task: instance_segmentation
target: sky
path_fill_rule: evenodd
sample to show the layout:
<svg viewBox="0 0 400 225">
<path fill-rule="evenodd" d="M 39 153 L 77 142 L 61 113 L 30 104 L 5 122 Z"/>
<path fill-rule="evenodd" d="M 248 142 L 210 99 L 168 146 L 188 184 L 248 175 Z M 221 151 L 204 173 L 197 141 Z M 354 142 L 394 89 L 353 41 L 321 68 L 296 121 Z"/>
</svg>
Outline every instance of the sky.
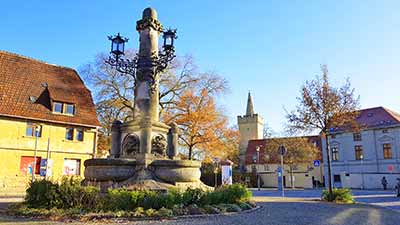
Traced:
<svg viewBox="0 0 400 225">
<path fill-rule="evenodd" d="M 266 123 L 276 132 L 281 132 L 286 122 L 284 109 L 291 110 L 295 108 L 302 84 L 320 74 L 320 64 L 327 64 L 332 82 L 336 86 L 342 84 L 349 77 L 363 108 L 384 106 L 400 113 L 400 28 L 400 0 L 366 0 L 306 1 L 254 0 L 250 1 L 236 0 L 178 0 L 120 0 L 116 1 L 96 0 L 73 0 L 65 1 L 43 0 L 14 0 L 1 3 L 0 25 L 2 30 L 0 37 L 0 50 L 12 52 L 60 65 L 77 69 L 92 60 L 97 53 L 109 50 L 108 35 L 119 33 L 129 38 L 128 48 L 138 48 L 138 35 L 135 29 L 136 22 L 141 16 L 142 10 L 150 6 L 158 11 L 159 19 L 164 26 L 178 29 L 176 48 L 178 55 L 192 54 L 201 71 L 215 71 L 229 81 L 230 91 L 224 97 L 219 99 L 231 121 L 232 125 L 236 124 L 236 116 L 245 114 L 248 90 L 252 95 L 256 113 L 262 115 Z"/>
</svg>

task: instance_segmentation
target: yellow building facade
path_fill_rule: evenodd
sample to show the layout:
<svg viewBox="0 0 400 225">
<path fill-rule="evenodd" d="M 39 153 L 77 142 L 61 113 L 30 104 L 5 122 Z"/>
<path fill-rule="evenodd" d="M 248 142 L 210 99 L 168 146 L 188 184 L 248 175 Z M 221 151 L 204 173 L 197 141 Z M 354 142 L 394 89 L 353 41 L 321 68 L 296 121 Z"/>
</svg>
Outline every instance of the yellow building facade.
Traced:
<svg viewBox="0 0 400 225">
<path fill-rule="evenodd" d="M 27 186 L 32 179 L 49 179 L 58 180 L 64 176 L 78 175 L 83 177 L 84 171 L 84 161 L 94 157 L 96 152 L 97 130 L 99 126 L 90 92 L 84 85 L 78 74 L 72 69 L 48 64 L 32 59 L 10 53 L 0 51 L 0 182 L 0 196 L 24 194 Z M 15 72 L 10 74 L 10 70 Z"/>
</svg>

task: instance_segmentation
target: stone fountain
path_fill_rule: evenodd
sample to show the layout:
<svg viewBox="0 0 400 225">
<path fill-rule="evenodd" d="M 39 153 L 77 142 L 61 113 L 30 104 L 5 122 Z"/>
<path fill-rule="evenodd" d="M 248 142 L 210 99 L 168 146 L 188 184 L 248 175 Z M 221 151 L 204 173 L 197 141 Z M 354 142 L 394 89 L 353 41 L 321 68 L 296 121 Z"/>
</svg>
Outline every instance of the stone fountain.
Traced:
<svg viewBox="0 0 400 225">
<path fill-rule="evenodd" d="M 177 149 L 178 129 L 174 123 L 168 125 L 159 121 L 159 84 L 160 64 L 164 69 L 171 58 L 171 47 L 164 49 L 164 53 L 159 54 L 158 45 L 159 34 L 164 31 L 157 17 L 157 13 L 154 9 L 148 8 L 143 11 L 143 18 L 137 22 L 136 28 L 140 36 L 139 52 L 135 60 L 121 63 L 117 54 L 107 62 L 115 67 L 121 72 L 129 74 L 125 69 L 134 63 L 134 74 L 130 73 L 135 79 L 133 120 L 123 123 L 119 121 L 115 121 L 112 126 L 112 142 L 110 158 L 104 159 L 89 159 L 84 162 L 85 170 L 85 177 L 84 184 L 100 187 L 102 191 L 112 188 L 118 188 L 154 190 L 164 191 L 173 187 L 181 188 L 194 187 L 208 187 L 200 181 L 201 161 L 183 160 L 179 159 Z"/>
</svg>

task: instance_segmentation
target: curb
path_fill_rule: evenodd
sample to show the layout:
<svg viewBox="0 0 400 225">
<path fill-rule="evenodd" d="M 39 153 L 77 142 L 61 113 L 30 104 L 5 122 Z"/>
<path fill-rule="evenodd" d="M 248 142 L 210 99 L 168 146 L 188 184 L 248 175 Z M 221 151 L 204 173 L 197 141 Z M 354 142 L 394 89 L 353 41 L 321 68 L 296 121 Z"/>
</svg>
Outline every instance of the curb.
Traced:
<svg viewBox="0 0 400 225">
<path fill-rule="evenodd" d="M 186 215 L 173 217 L 167 218 L 172 220 L 176 219 L 176 220 L 180 219 L 184 219 L 199 218 L 206 217 L 223 216 L 230 216 L 245 213 L 251 213 L 258 210 L 262 208 L 262 206 L 258 205 L 257 206 L 251 209 L 243 211 L 237 212 L 228 212 L 217 214 L 206 214 L 190 215 Z"/>
</svg>

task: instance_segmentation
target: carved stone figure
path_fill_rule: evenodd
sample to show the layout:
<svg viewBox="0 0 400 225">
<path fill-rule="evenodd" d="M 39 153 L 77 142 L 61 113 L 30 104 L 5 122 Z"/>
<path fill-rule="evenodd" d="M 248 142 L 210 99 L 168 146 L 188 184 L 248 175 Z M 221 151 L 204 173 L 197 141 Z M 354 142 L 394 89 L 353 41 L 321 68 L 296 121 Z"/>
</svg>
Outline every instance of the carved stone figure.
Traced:
<svg viewBox="0 0 400 225">
<path fill-rule="evenodd" d="M 140 141 L 138 136 L 134 135 L 129 135 L 124 139 L 123 146 L 123 150 L 124 154 L 129 155 L 135 155 L 139 153 L 140 145 Z"/>
<path fill-rule="evenodd" d="M 155 153 L 157 155 L 164 156 L 166 155 L 167 143 L 167 142 L 164 136 L 160 135 L 157 135 L 153 137 L 152 144 L 152 153 Z"/>
</svg>

